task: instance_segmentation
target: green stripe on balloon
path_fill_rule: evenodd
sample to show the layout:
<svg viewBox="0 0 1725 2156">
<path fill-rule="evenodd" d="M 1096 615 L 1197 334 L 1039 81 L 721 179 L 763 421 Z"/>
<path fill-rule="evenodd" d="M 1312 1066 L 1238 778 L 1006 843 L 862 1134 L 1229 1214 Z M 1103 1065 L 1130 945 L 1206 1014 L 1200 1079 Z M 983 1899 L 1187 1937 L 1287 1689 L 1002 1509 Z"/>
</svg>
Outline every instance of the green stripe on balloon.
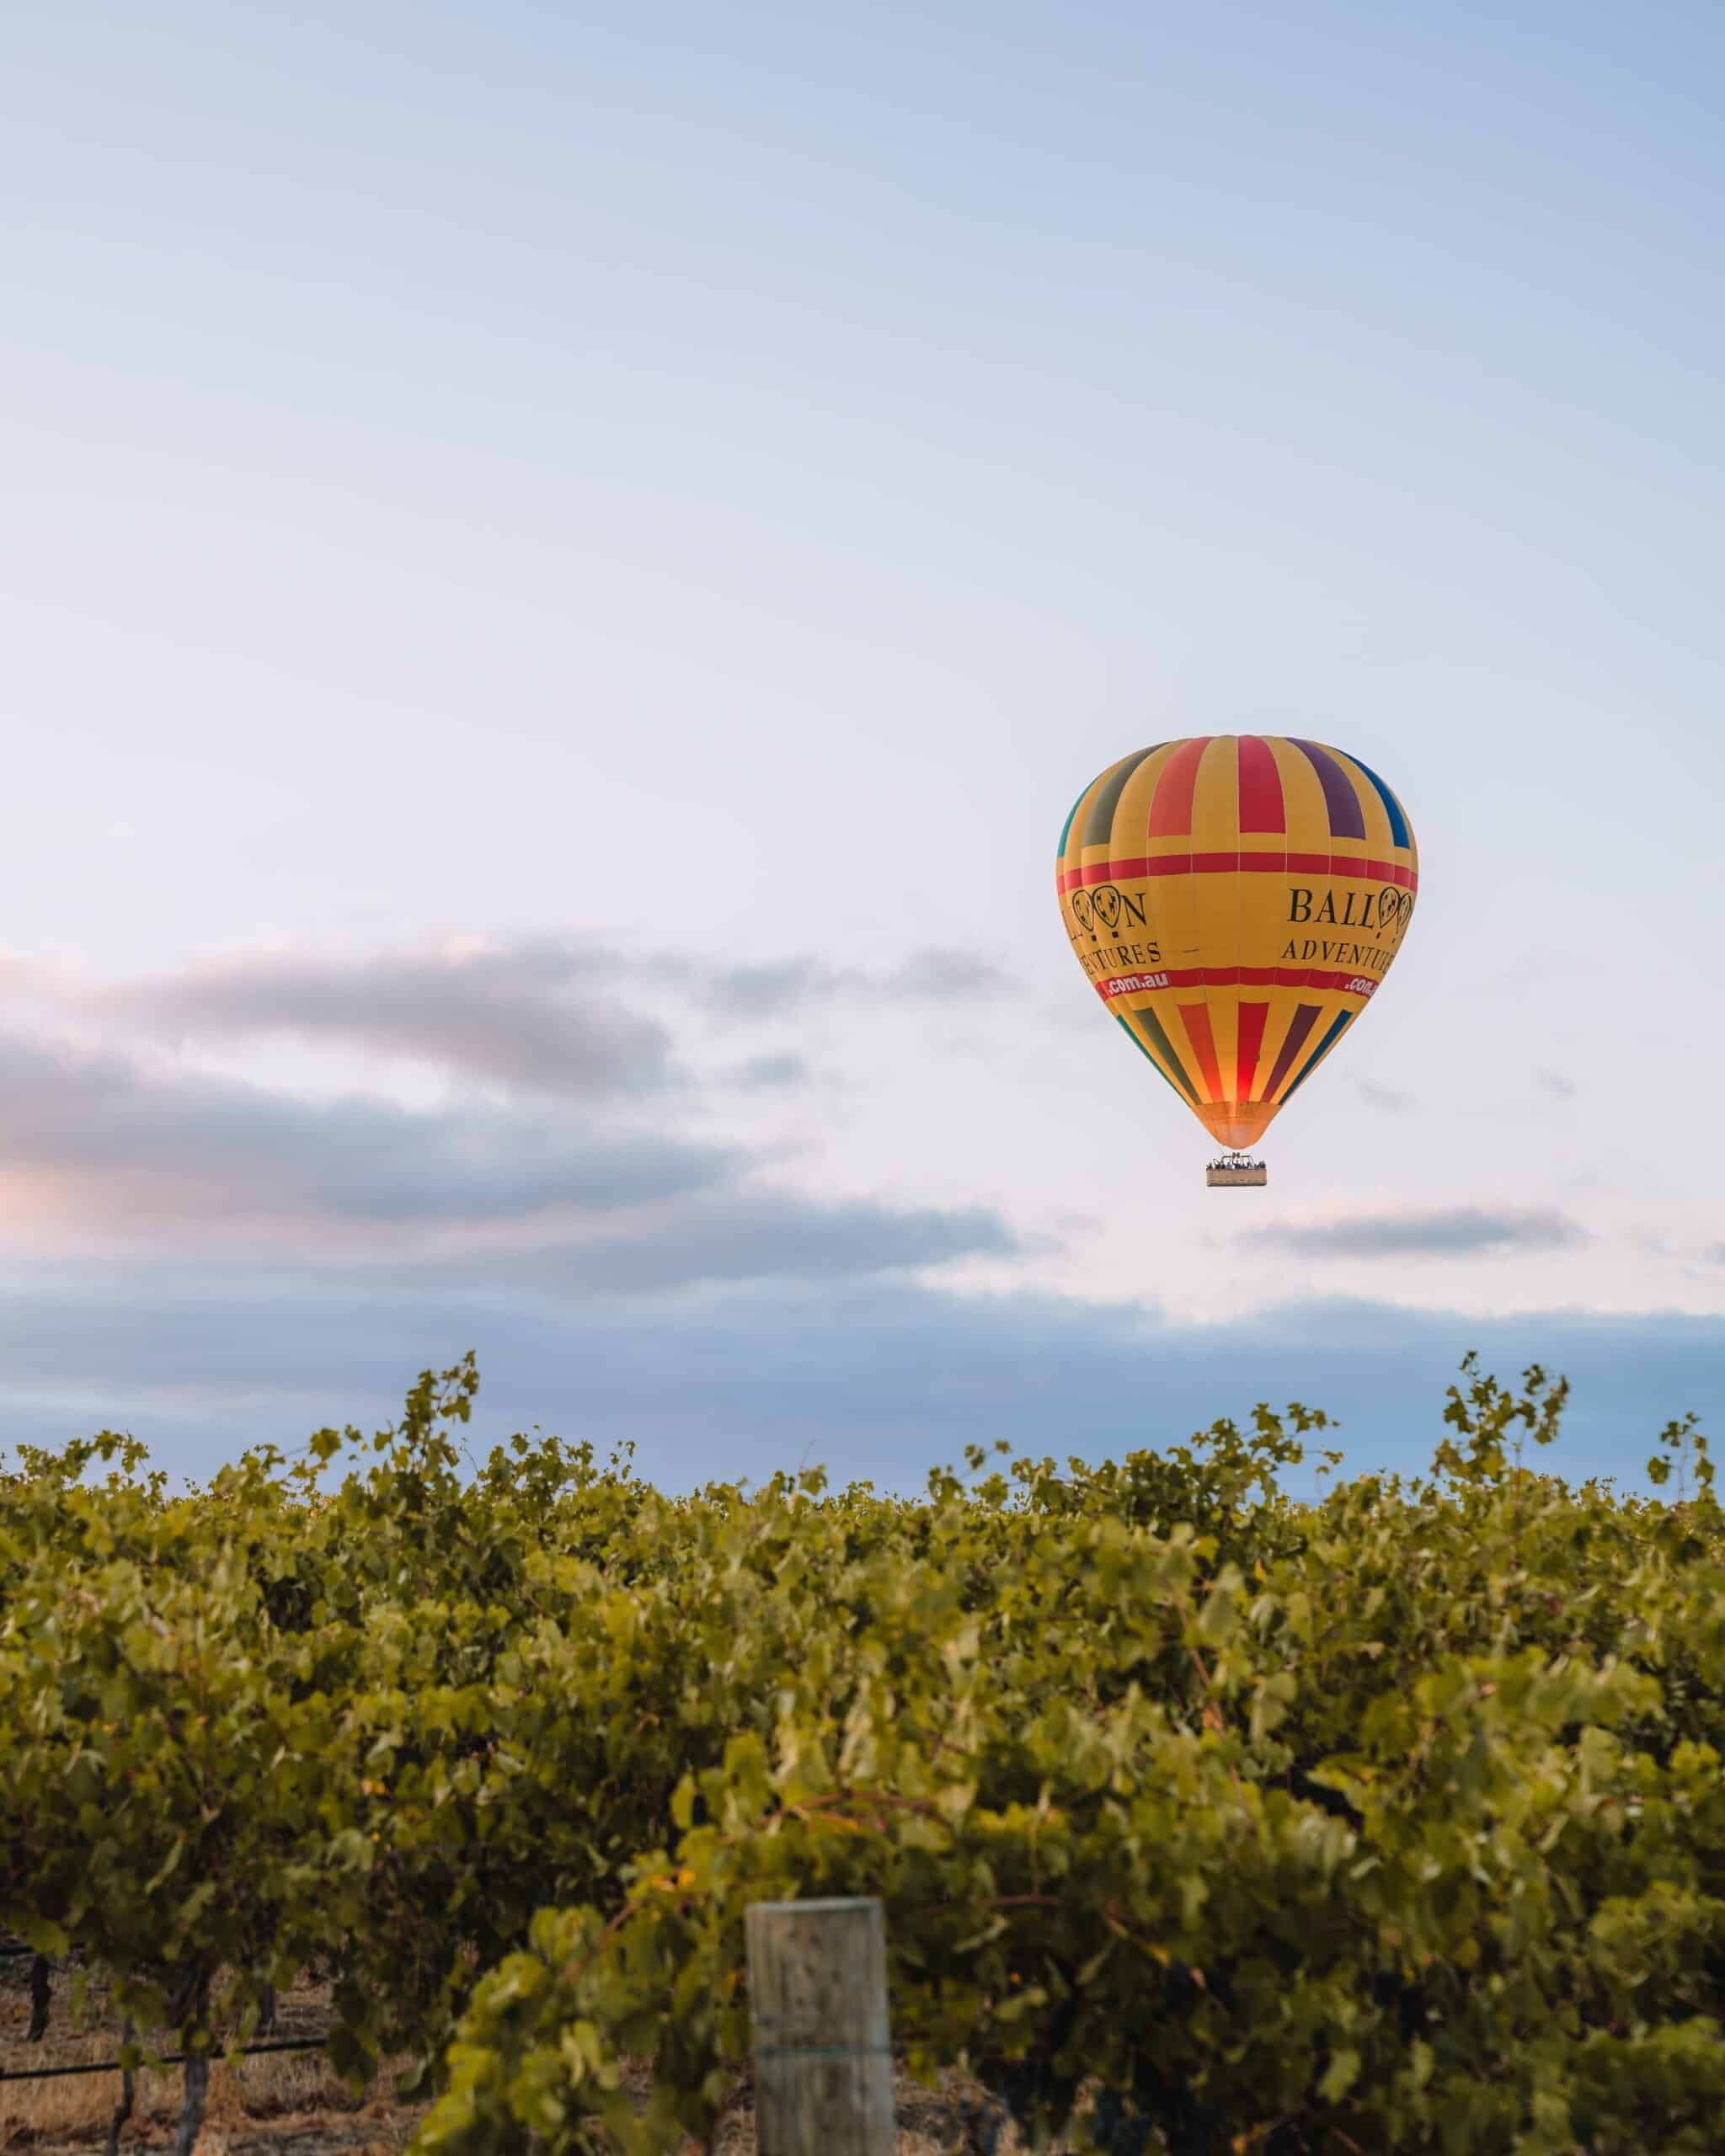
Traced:
<svg viewBox="0 0 1725 2156">
<path fill-rule="evenodd" d="M 1167 744 L 1157 744 L 1124 760 L 1107 780 L 1092 805 L 1084 831 L 1083 844 L 1087 846 L 1108 843 L 1111 839 L 1114 813 L 1125 787 L 1141 764 Z"/>
<path fill-rule="evenodd" d="M 1151 1009 L 1146 1006 L 1132 1011 L 1131 1016 L 1159 1056 L 1165 1060 L 1168 1068 L 1162 1070 L 1166 1078 L 1172 1072 L 1170 1081 L 1182 1090 L 1194 1106 L 1198 1105 L 1198 1094 L 1171 1039 Z"/>
<path fill-rule="evenodd" d="M 1087 784 L 1075 802 L 1063 825 L 1057 850 L 1057 862 L 1064 862 L 1067 842 L 1072 823 L 1090 788 Z"/>
<path fill-rule="evenodd" d="M 1179 1091 L 1174 1081 L 1151 1053 L 1142 1038 L 1133 1029 L 1124 1017 L 1116 1013 L 1116 1019 L 1133 1044 L 1169 1086 L 1171 1090 Z"/>
</svg>

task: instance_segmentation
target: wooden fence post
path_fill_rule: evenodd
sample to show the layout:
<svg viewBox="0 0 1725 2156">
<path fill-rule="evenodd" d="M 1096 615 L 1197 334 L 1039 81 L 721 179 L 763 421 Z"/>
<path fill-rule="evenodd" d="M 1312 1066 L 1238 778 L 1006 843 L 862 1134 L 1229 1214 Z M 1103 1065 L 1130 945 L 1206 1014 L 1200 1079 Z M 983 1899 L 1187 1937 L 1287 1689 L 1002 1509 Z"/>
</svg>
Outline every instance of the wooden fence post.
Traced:
<svg viewBox="0 0 1725 2156">
<path fill-rule="evenodd" d="M 895 2132 L 883 1912 L 878 1898 L 849 1898 L 755 1903 L 745 1912 L 759 2156 L 895 2156 Z"/>
</svg>

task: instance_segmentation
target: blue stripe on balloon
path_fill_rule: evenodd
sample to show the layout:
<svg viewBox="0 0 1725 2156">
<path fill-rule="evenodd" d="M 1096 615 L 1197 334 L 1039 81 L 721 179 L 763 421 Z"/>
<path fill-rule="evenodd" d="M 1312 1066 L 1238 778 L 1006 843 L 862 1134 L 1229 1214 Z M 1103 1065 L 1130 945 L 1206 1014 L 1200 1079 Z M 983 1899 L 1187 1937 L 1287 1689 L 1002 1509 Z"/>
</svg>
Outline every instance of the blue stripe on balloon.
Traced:
<svg viewBox="0 0 1725 2156">
<path fill-rule="evenodd" d="M 1063 860 L 1066 851 L 1068 838 L 1073 821 L 1084 798 L 1091 789 L 1087 784 L 1074 803 L 1063 825 L 1057 850 L 1057 861 Z"/>
<path fill-rule="evenodd" d="M 1389 788 L 1375 773 L 1349 752 L 1349 760 L 1375 788 L 1390 821 L 1392 844 L 1405 848 L 1411 846 L 1411 834 L 1404 813 Z"/>
</svg>

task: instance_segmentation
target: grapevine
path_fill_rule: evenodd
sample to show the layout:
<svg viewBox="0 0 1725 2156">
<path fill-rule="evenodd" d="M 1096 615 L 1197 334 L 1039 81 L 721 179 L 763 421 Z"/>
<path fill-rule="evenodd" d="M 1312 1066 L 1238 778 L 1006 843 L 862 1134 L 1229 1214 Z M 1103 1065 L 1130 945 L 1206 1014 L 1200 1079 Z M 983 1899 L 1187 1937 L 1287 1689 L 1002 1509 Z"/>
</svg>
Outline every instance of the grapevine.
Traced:
<svg viewBox="0 0 1725 2156">
<path fill-rule="evenodd" d="M 1514 1390 L 1466 1364 L 1428 1475 L 1356 1476 L 1303 1503 L 1280 1487 L 1326 1419 L 1298 1406 L 1102 1465 L 970 1450 L 905 1499 L 805 1472 L 667 1497 L 585 1445 L 518 1434 L 473 1468 L 457 1440 L 479 1381 L 473 1357 L 418 1380 L 391 1428 L 320 1430 L 296 1461 L 265 1447 L 179 1492 L 119 1433 L 17 1455 L 0 1488 L 0 1923 L 36 1956 L 74 1962 L 132 2029 L 128 2063 L 205 2057 L 258 2036 L 278 1988 L 309 1972 L 330 1985 L 333 2061 L 359 2085 L 387 2052 L 417 2059 L 420 2156 L 615 2149 L 652 2156 L 710 2134 L 748 2061 L 742 1912 L 756 1898 L 866 1892 L 886 1908 L 895 2036 L 910 2073 L 968 2076 L 954 2117 L 980 2153 L 1010 2117 L 1034 2142 L 1086 2137 L 1113 2155 L 1423 2151 L 1686 2156 L 1716 2148 L 1725 2085 L 1725 1532 L 1705 1439 L 1689 1418 L 1663 1431 L 1647 1497 L 1551 1472 L 1566 1390 L 1535 1368 Z M 652 2066 L 644 2101 L 624 2069 Z"/>
</svg>

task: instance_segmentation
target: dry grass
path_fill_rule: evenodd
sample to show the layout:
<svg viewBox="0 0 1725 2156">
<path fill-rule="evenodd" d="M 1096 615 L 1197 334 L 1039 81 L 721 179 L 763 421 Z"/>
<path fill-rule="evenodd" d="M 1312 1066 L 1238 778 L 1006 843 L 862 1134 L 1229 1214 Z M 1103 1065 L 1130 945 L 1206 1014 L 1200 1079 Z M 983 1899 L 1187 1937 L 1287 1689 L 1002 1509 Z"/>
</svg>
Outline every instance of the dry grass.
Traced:
<svg viewBox="0 0 1725 2156">
<path fill-rule="evenodd" d="M 955 2156 L 956 2089 L 929 2089 L 900 2075 L 895 2080 L 896 2156 Z M 756 2134 L 752 2102 L 745 2096 L 725 2113 L 713 2142 L 713 2156 L 756 2156 Z M 998 2143 L 998 2156 L 1023 2156 L 1023 2147 L 1015 2130 L 1008 2127 Z"/>
<path fill-rule="evenodd" d="M 370 2091 L 356 2099 L 317 2052 L 264 2054 L 212 2067 L 199 2156 L 312 2156 L 339 2150 L 342 2156 L 398 2156 L 425 2107 L 395 2100 L 390 2093 L 394 2073 L 406 2062 L 387 2062 Z M 0 2148 L 50 2156 L 61 2150 L 83 2156 L 104 2142 L 120 2095 L 121 2076 L 117 2072 L 0 2084 Z M 120 2042 L 120 2027 L 107 2013 L 74 2018 L 67 1979 L 59 1978 L 47 2041 L 27 2045 L 28 2001 L 15 1983 L 0 1991 L 0 2062 L 9 2070 L 76 2064 L 114 2057 Z M 182 2101 L 181 2074 L 174 2068 L 136 2075 L 132 2116 L 121 2133 L 121 2149 L 152 2148 L 172 2143 Z M 327 1999 L 310 1986 L 300 1986 L 280 2001 L 279 2035 L 319 2034 L 328 2023 Z"/>
</svg>

